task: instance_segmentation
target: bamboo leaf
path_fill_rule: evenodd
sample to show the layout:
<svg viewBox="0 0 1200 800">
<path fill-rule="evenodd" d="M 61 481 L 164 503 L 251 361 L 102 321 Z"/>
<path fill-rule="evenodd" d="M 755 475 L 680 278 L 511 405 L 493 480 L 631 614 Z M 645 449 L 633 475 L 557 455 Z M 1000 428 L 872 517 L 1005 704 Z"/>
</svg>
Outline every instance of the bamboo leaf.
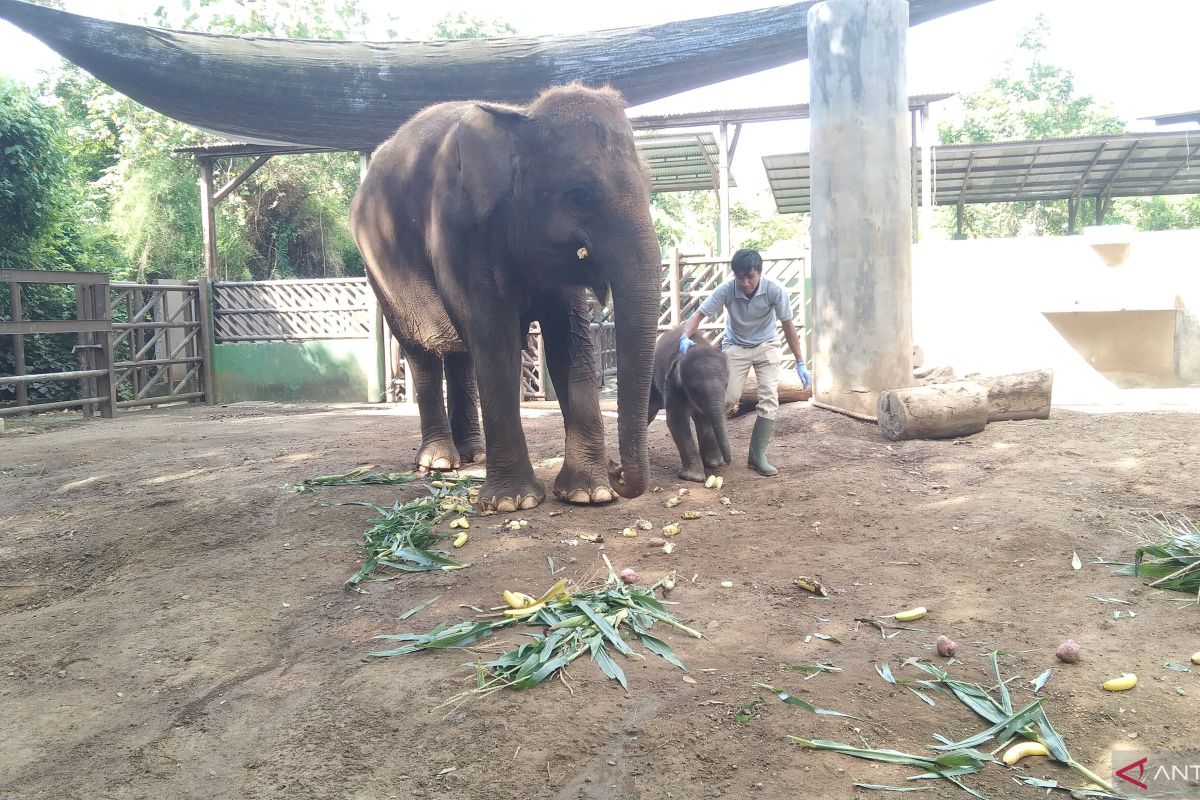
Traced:
<svg viewBox="0 0 1200 800">
<path fill-rule="evenodd" d="M 617 632 L 604 617 L 597 614 L 591 607 L 588 602 L 580 598 L 576 597 L 572 603 L 588 617 L 601 633 L 624 655 L 632 655 L 632 651 Z"/>
<path fill-rule="evenodd" d="M 898 787 L 876 784 L 855 783 L 854 787 L 872 790 L 895 792 L 914 792 L 927 791 L 929 787 L 920 786 L 908 787 Z"/>
<path fill-rule="evenodd" d="M 670 646 L 665 642 L 647 633 L 642 632 L 638 632 L 638 636 L 643 645 L 649 650 L 658 655 L 673 665 L 686 672 L 687 670 L 683 663 L 677 657 Z"/>
<path fill-rule="evenodd" d="M 1000 669 L 998 663 L 998 651 L 992 651 L 990 657 L 993 673 L 998 687 L 998 691 L 1000 698 L 1000 708 L 1005 714 L 1009 715 L 1013 714 L 1011 699 L 1005 683 L 1001 676 Z"/>
<path fill-rule="evenodd" d="M 818 708 L 807 702 L 790 694 L 784 690 L 778 689 L 767 684 L 758 683 L 754 686 L 774 693 L 781 701 L 819 715 L 845 717 L 853 719 L 859 719 L 845 713 Z"/>
<path fill-rule="evenodd" d="M 624 689 L 628 689 L 628 684 L 624 673 L 620 666 L 615 662 L 604 647 L 601 644 L 598 648 L 594 648 L 592 656 L 600 669 L 608 678 L 618 681 Z"/>
<path fill-rule="evenodd" d="M 415 615 L 435 602 L 440 598 L 440 596 L 436 596 L 401 614 L 399 619 L 405 620 Z"/>
</svg>

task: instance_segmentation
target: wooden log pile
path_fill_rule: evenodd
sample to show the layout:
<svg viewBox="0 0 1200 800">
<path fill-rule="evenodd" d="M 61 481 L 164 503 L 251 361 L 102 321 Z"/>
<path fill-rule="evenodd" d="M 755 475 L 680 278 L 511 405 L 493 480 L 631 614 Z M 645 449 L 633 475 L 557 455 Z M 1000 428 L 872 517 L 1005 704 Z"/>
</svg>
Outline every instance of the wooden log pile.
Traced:
<svg viewBox="0 0 1200 800">
<path fill-rule="evenodd" d="M 998 376 L 968 376 L 964 379 L 883 391 L 878 398 L 877 417 L 881 432 L 890 440 L 951 438 L 979 433 L 988 422 L 1011 420 L 1049 419 L 1053 380 L 1053 371 L 1043 370 Z"/>
</svg>

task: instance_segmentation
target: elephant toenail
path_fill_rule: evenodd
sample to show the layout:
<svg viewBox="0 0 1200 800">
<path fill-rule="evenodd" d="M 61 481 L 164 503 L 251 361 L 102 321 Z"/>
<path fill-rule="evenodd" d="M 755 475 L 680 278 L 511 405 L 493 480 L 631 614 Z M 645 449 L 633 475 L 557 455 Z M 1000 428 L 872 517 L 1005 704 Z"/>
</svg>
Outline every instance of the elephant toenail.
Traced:
<svg viewBox="0 0 1200 800">
<path fill-rule="evenodd" d="M 587 491 L 580 489 L 571 492 L 567 499 L 570 503 L 585 504 L 590 503 L 590 497 Z"/>
<path fill-rule="evenodd" d="M 522 509 L 529 509 L 537 506 L 539 502 L 538 498 L 532 495 L 530 495 L 521 499 L 519 506 Z"/>
<path fill-rule="evenodd" d="M 447 470 L 451 468 L 451 462 L 448 458 L 440 457 L 433 460 L 430 466 L 436 470 Z"/>
<path fill-rule="evenodd" d="M 506 498 L 500 499 L 496 506 L 496 511 L 503 513 L 509 513 L 517 510 L 517 503 L 511 498 Z"/>
<path fill-rule="evenodd" d="M 613 498 L 611 491 L 606 487 L 600 487 L 595 489 L 592 495 L 592 501 L 598 503 L 603 503 L 610 502 Z"/>
</svg>

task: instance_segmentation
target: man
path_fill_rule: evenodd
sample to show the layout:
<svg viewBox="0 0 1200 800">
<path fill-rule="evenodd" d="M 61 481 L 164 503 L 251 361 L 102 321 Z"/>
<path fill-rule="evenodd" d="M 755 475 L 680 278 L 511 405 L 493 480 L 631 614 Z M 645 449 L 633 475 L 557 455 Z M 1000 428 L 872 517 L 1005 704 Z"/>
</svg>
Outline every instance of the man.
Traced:
<svg viewBox="0 0 1200 800">
<path fill-rule="evenodd" d="M 750 369 L 754 369 L 758 387 L 757 417 L 751 439 L 747 465 L 765 477 L 775 476 L 779 471 L 765 459 L 766 446 L 771 437 L 778 406 L 778 376 L 782 355 L 776 343 L 776 321 L 781 322 L 786 340 L 797 363 L 797 372 L 804 388 L 810 386 L 810 377 L 803 357 L 798 334 L 792 322 L 792 308 L 786 290 L 774 280 L 762 278 L 762 257 L 754 249 L 741 249 L 732 256 L 731 263 L 734 277 L 717 288 L 685 324 L 680 342 L 680 353 L 685 352 L 693 343 L 691 339 L 705 318 L 715 318 L 724 307 L 726 314 L 726 326 L 722 349 L 726 354 L 730 368 L 730 378 L 726 396 L 726 407 L 737 404 Z"/>
</svg>

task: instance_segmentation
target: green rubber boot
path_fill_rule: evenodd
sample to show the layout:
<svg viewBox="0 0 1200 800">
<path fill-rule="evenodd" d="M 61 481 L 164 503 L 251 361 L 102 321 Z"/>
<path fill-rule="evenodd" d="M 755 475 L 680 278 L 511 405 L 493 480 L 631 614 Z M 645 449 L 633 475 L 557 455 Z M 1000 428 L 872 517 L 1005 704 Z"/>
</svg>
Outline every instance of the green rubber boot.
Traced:
<svg viewBox="0 0 1200 800">
<path fill-rule="evenodd" d="M 765 454 L 766 447 L 772 435 L 774 420 L 758 416 L 753 430 L 749 449 L 748 466 L 763 476 L 772 477 L 778 475 L 778 470 L 766 461 Z"/>
</svg>

